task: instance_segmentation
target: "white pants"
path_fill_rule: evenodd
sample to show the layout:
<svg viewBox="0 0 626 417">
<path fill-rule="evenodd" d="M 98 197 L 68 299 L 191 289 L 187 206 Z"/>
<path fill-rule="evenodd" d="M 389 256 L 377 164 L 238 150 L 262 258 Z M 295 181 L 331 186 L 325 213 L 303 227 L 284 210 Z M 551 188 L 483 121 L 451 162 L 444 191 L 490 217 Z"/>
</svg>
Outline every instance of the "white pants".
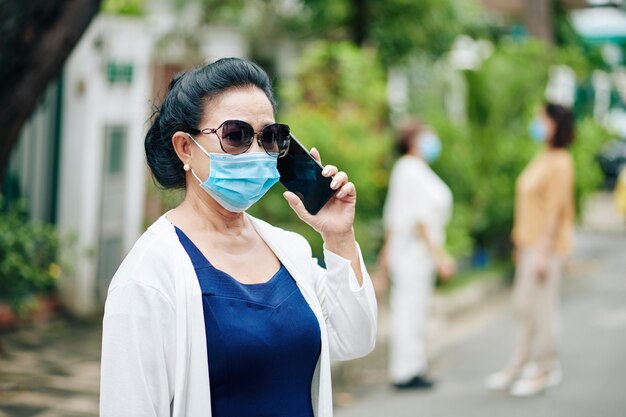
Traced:
<svg viewBox="0 0 626 417">
<path fill-rule="evenodd" d="M 405 383 L 414 376 L 424 373 L 427 369 L 427 361 L 424 343 L 424 333 L 427 316 L 429 311 L 431 295 L 436 271 L 435 264 L 424 246 L 419 242 L 409 238 L 396 237 L 390 239 L 388 248 L 389 264 L 392 283 L 390 298 L 391 320 L 389 370 L 391 383 Z"/>
<path fill-rule="evenodd" d="M 558 360 L 558 337 L 560 324 L 559 315 L 559 292 L 562 264 L 562 257 L 554 253 L 548 257 L 546 276 L 544 280 L 539 280 L 536 270 L 537 254 L 535 250 L 529 248 L 520 250 L 513 291 L 514 304 L 520 320 L 518 340 L 515 353 L 508 366 L 511 370 L 519 370 L 529 361 L 536 360 L 539 366 L 546 370 L 551 370 L 556 364 Z"/>
</svg>

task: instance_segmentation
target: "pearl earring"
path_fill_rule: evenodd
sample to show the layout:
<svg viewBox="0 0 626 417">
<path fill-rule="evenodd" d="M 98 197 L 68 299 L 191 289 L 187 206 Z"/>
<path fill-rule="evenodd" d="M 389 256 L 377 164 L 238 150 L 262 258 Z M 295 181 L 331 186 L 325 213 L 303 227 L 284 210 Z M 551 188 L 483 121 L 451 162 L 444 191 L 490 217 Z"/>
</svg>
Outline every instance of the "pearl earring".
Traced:
<svg viewBox="0 0 626 417">
<path fill-rule="evenodd" d="M 189 171 L 190 169 L 190 165 L 187 163 L 186 162 L 183 166 L 184 171 Z"/>
</svg>

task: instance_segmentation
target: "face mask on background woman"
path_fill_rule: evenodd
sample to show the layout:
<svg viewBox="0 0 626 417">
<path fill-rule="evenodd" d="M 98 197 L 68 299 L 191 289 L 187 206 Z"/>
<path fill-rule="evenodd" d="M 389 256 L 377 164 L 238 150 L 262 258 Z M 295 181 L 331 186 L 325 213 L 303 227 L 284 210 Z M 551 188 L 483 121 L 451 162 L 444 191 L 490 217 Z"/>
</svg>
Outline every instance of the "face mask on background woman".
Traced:
<svg viewBox="0 0 626 417">
<path fill-rule="evenodd" d="M 431 131 L 427 131 L 419 135 L 418 139 L 418 148 L 421 155 L 428 163 L 433 163 L 440 157 L 442 148 L 441 142 L 437 135 Z"/>
<path fill-rule="evenodd" d="M 531 137 L 535 142 L 542 143 L 546 141 L 547 135 L 547 128 L 544 121 L 539 118 L 535 118 L 529 125 L 529 133 Z"/>
</svg>

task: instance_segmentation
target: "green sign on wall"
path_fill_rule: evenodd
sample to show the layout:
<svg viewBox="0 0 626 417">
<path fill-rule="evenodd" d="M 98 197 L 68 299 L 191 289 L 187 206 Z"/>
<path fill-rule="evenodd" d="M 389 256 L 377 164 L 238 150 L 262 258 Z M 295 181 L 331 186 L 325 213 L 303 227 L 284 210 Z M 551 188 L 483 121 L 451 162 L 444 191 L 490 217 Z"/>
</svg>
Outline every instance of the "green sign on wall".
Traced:
<svg viewBox="0 0 626 417">
<path fill-rule="evenodd" d="M 133 78 L 134 68 L 132 63 L 121 63 L 113 61 L 109 61 L 107 65 L 107 79 L 110 84 L 122 83 L 125 84 L 131 84 Z"/>
</svg>

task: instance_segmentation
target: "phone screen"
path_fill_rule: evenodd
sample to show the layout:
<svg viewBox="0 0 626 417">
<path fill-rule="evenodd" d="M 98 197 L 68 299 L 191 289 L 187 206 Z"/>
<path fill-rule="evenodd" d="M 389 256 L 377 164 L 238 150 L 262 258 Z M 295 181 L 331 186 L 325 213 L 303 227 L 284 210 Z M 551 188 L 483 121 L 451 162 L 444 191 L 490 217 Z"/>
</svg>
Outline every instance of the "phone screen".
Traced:
<svg viewBox="0 0 626 417">
<path fill-rule="evenodd" d="M 302 144 L 291 134 L 289 150 L 286 155 L 278 159 L 277 167 L 280 174 L 280 182 L 290 191 L 294 192 L 303 202 L 306 209 L 312 214 L 316 214 L 334 194 L 336 190 L 329 188 L 333 177 L 324 177 L 322 174 L 323 167 L 313 158 Z"/>
</svg>

